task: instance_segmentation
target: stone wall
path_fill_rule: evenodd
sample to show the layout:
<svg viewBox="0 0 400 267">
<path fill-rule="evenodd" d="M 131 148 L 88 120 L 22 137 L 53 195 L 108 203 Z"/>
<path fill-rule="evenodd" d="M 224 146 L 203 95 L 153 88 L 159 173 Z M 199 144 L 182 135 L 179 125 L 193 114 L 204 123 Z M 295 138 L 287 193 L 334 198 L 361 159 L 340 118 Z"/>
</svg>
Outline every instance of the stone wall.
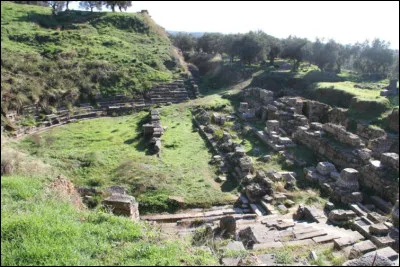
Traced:
<svg viewBox="0 0 400 267">
<path fill-rule="evenodd" d="M 348 109 L 340 108 L 334 108 L 330 110 L 328 114 L 328 120 L 330 123 L 339 124 L 347 128 L 349 123 L 348 114 Z"/>
<path fill-rule="evenodd" d="M 397 133 L 399 133 L 399 109 L 394 109 L 390 115 L 388 117 L 388 122 L 389 128 L 393 131 Z"/>
<path fill-rule="evenodd" d="M 324 131 L 325 131 L 331 135 L 336 139 L 342 143 L 350 145 L 356 147 L 365 147 L 364 143 L 359 136 L 350 132 L 346 131 L 346 128 L 343 126 L 331 123 L 327 123 L 322 126 Z"/>
<path fill-rule="evenodd" d="M 332 141 L 328 138 L 323 137 L 323 134 L 320 130 L 311 128 L 303 127 L 298 127 L 296 131 L 293 135 L 293 139 L 302 144 L 306 146 L 316 153 L 332 162 L 336 165 L 342 168 L 350 167 L 357 169 L 364 165 L 368 161 L 371 156 L 369 151 L 362 148 L 353 148 L 349 147 L 345 148 Z"/>
<path fill-rule="evenodd" d="M 309 100 L 305 100 L 304 103 L 303 114 L 312 122 L 317 122 L 324 123 L 328 122 L 329 118 L 329 114 L 330 106 L 326 104 L 317 101 Z"/>
<path fill-rule="evenodd" d="M 371 125 L 358 123 L 356 133 L 361 137 L 368 140 L 377 138 L 384 137 L 387 135 L 385 131 L 382 129 L 369 126 Z"/>
</svg>

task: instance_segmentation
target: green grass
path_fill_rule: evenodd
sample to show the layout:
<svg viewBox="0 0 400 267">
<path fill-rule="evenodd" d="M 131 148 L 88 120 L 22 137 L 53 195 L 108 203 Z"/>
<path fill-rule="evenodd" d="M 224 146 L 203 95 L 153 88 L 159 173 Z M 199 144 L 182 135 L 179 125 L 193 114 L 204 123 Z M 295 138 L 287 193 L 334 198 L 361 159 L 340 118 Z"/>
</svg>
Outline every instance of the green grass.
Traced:
<svg viewBox="0 0 400 267">
<path fill-rule="evenodd" d="M 356 83 L 350 81 L 346 81 L 344 82 L 337 82 L 333 83 L 325 82 L 317 83 L 317 87 L 318 89 L 331 88 L 342 91 L 346 92 L 358 98 L 366 100 L 382 101 L 386 98 L 380 96 L 380 90 L 378 89 L 367 89 L 355 88 Z"/>
<path fill-rule="evenodd" d="M 174 195 L 184 197 L 187 206 L 200 206 L 204 207 L 231 202 L 234 198 L 230 192 L 224 192 L 223 186 L 213 182 L 216 176 L 215 169 L 207 163 L 212 159 L 209 151 L 201 137 L 193 128 L 190 111 L 182 105 L 174 105 L 161 109 L 161 123 L 168 128 L 162 138 L 163 147 L 160 158 L 148 155 L 148 144 L 141 135 L 141 124 L 145 122 L 148 113 L 144 112 L 129 116 L 95 119 L 71 124 L 53 129 L 40 135 L 40 144 L 33 143 L 33 138 L 26 138 L 20 142 L 19 147 L 39 157 L 48 163 L 60 169 L 78 185 L 98 186 L 103 187 L 116 184 L 127 186 L 132 194 L 136 196 L 140 204 L 141 211 L 165 211 L 173 208 L 168 201 L 168 196 Z"/>
<path fill-rule="evenodd" d="M 129 219 L 115 216 L 98 211 L 77 210 L 69 201 L 46 189 L 46 179 L 39 177 L 16 176 L 1 176 L 1 244 L 2 250 L 1 265 L 40 265 L 133 265 L 140 266 L 171 265 L 209 265 L 216 264 L 216 259 L 209 253 L 202 250 L 190 247 L 190 244 L 179 240 L 162 240 L 155 230 L 143 223 L 134 223 Z"/>
<path fill-rule="evenodd" d="M 2 60 L 1 64 L 2 90 L 11 93 L 11 99 L 2 99 L 2 104 L 11 105 L 30 104 L 42 97 L 41 105 L 48 101 L 50 105 L 71 103 L 80 97 L 86 101 L 98 93 L 105 95 L 112 95 L 116 93 L 137 94 L 150 88 L 152 84 L 170 80 L 178 76 L 181 71 L 177 56 L 165 31 L 148 16 L 140 13 L 120 13 L 75 11 L 61 12 L 56 16 L 51 16 L 51 8 L 18 4 L 2 1 L 1 6 L 1 52 Z"/>
</svg>

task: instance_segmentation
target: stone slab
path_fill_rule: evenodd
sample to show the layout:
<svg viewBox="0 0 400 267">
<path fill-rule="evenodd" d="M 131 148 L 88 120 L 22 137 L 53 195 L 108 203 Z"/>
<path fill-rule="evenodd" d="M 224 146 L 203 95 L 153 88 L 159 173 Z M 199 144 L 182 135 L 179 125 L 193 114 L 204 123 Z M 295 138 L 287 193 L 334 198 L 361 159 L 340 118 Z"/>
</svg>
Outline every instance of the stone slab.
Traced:
<svg viewBox="0 0 400 267">
<path fill-rule="evenodd" d="M 315 237 L 327 235 L 326 231 L 324 230 L 316 230 L 318 231 L 308 232 L 310 233 L 305 233 L 297 235 L 295 235 L 298 240 L 307 239 L 309 239 Z"/>
</svg>

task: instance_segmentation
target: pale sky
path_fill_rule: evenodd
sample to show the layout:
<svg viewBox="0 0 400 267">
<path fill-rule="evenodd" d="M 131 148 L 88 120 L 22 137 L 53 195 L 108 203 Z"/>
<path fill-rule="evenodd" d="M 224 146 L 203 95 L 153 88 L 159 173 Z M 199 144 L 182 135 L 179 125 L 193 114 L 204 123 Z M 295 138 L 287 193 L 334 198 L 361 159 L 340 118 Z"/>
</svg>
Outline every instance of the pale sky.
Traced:
<svg viewBox="0 0 400 267">
<path fill-rule="evenodd" d="M 135 12 L 146 8 L 154 20 L 166 30 L 196 32 L 243 33 L 253 30 L 262 30 L 268 34 L 280 38 L 284 38 L 293 35 L 300 37 L 305 37 L 313 41 L 317 37 L 328 39 L 332 38 L 341 43 L 354 43 L 358 41 L 371 40 L 377 37 L 391 42 L 392 48 L 399 49 L 399 1 L 382 1 L 316 2 L 306 1 L 302 2 L 254 1 L 234 1 L 230 2 L 214 1 L 197 1 L 193 2 L 187 1 L 133 1 L 132 6 L 127 12 Z"/>
</svg>

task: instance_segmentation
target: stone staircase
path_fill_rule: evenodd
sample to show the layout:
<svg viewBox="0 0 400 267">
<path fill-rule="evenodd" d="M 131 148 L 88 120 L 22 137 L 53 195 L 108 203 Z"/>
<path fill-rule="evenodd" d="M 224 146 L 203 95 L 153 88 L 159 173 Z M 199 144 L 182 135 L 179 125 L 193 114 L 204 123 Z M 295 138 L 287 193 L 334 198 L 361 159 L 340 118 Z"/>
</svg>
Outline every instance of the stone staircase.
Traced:
<svg viewBox="0 0 400 267">
<path fill-rule="evenodd" d="M 154 104 L 158 104 L 179 103 L 184 102 L 189 100 L 189 96 L 188 91 L 185 87 L 184 80 L 177 80 L 168 84 L 160 84 L 152 88 L 147 95 L 146 99 L 149 103 Z"/>
</svg>

